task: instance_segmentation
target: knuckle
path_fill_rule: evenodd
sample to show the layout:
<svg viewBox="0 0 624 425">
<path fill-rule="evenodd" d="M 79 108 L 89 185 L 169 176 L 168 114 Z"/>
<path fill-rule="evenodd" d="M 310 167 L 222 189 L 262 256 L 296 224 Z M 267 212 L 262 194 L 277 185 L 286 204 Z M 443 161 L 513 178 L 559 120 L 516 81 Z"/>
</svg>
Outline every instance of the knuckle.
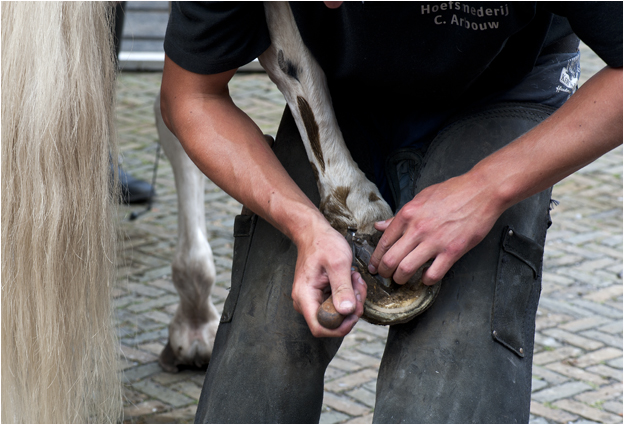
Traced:
<svg viewBox="0 0 624 425">
<path fill-rule="evenodd" d="M 401 221 L 407 222 L 413 220 L 417 215 L 418 211 L 418 207 L 416 206 L 412 203 L 407 203 L 401 210 L 398 215 L 399 216 Z"/>
<path fill-rule="evenodd" d="M 404 277 L 408 277 L 412 275 L 414 273 L 414 269 L 409 264 L 401 263 L 397 268 L 397 272 L 400 276 Z"/>
<path fill-rule="evenodd" d="M 452 258 L 456 258 L 460 257 L 464 249 L 464 244 L 456 242 L 453 242 L 447 246 L 445 250 L 445 254 Z"/>
<path fill-rule="evenodd" d="M 337 270 L 346 268 L 346 267 L 350 266 L 351 262 L 351 258 L 346 258 L 342 256 L 335 256 L 329 258 L 327 263 L 329 268 L 333 270 Z"/>
<path fill-rule="evenodd" d="M 381 259 L 380 263 L 380 267 L 381 269 L 390 270 L 395 270 L 397 266 L 397 262 L 396 261 L 393 257 L 386 255 Z"/>
<path fill-rule="evenodd" d="M 429 279 L 431 281 L 434 283 L 439 281 L 444 277 L 445 273 L 444 271 L 439 269 L 434 269 L 436 270 L 429 269 L 426 273 L 426 275 Z"/>
</svg>

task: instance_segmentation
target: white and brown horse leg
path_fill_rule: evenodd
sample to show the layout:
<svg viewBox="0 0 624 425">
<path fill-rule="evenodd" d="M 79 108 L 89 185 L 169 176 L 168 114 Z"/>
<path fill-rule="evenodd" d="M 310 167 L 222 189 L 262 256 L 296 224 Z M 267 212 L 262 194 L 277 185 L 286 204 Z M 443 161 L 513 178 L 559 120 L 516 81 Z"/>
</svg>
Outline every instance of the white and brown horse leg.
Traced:
<svg viewBox="0 0 624 425">
<path fill-rule="evenodd" d="M 331 100 L 324 73 L 301 39 L 288 2 L 265 2 L 264 6 L 272 43 L 270 48 L 260 56 L 259 61 L 283 94 L 291 110 L 301 135 L 311 164 L 317 178 L 321 200 L 320 209 L 333 227 L 345 235 L 347 227 L 356 227 L 359 232 L 371 234 L 375 232 L 373 223 L 393 216 L 391 209 L 381 196 L 376 186 L 368 180 L 353 160 L 345 144 L 334 114 Z"/>
<path fill-rule="evenodd" d="M 209 362 L 219 321 L 219 315 L 210 297 L 215 278 L 215 268 L 212 252 L 207 239 L 204 204 L 204 187 L 205 177 L 190 159 L 175 136 L 169 131 L 162 119 L 159 94 L 156 99 L 154 109 L 160 142 L 173 168 L 178 200 L 178 242 L 175 256 L 172 265 L 172 279 L 180 298 L 180 303 L 169 327 L 169 340 L 159 359 L 161 366 L 169 372 L 177 372 L 179 364 L 201 366 Z"/>
</svg>

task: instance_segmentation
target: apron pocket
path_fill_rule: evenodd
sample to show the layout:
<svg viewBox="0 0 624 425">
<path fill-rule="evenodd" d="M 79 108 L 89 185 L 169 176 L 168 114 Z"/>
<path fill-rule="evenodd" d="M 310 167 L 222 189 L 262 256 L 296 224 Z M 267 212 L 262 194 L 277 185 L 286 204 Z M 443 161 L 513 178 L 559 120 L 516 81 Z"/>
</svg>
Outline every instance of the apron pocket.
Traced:
<svg viewBox="0 0 624 425">
<path fill-rule="evenodd" d="M 235 217 L 234 228 L 234 241 L 231 286 L 230 291 L 224 305 L 223 312 L 221 318 L 221 323 L 231 322 L 242 284 L 252 236 L 258 216 L 254 214 L 251 215 L 239 215 Z"/>
<path fill-rule="evenodd" d="M 532 344 L 533 324 L 541 290 L 541 274 L 543 255 L 543 247 L 533 240 L 518 233 L 508 225 L 504 230 L 501 243 L 492 313 L 491 328 L 493 338 L 519 356 L 524 358 L 527 345 Z"/>
</svg>

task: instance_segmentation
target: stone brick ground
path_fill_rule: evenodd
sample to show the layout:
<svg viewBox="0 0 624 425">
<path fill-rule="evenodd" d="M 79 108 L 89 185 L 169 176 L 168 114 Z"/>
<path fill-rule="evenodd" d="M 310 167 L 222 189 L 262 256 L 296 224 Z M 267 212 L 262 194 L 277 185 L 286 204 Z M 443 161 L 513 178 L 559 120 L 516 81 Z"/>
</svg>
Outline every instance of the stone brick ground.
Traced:
<svg viewBox="0 0 624 425">
<path fill-rule="evenodd" d="M 553 197 L 561 203 L 553 212 L 554 223 L 548 235 L 546 248 L 543 293 L 538 313 L 531 418 L 532 423 L 622 423 L 622 151 L 621 147 L 566 179 L 555 187 Z M 119 282 L 115 295 L 119 335 L 122 345 L 119 367 L 125 375 L 125 423 L 191 423 L 193 419 L 204 376 L 202 371 L 186 371 L 175 375 L 162 372 L 156 358 L 167 339 L 167 327 L 178 302 L 170 277 L 170 263 L 176 244 L 177 207 L 172 171 L 167 159 L 162 156 L 156 186 L 158 195 L 151 211 L 132 222 L 128 221 L 129 214 L 142 208 L 122 206 L 119 210 Z M 374 405 L 376 376 L 388 329 L 360 322 L 344 343 L 327 370 L 321 423 L 371 423 Z M 151 180 L 157 140 L 152 108 L 152 103 L 160 85 L 160 73 L 122 73 L 118 83 L 118 129 L 124 168 L 140 179 Z M 214 252 L 218 275 L 214 295 L 216 306 L 221 309 L 228 292 L 231 264 L 233 219 L 242 206 L 208 181 L 205 196 L 209 238 Z M 274 134 L 285 102 L 264 74 L 236 74 L 231 85 L 231 92 L 237 104 L 255 120 L 265 133 Z M 601 67 L 601 61 L 584 47 L 583 81 Z"/>
</svg>

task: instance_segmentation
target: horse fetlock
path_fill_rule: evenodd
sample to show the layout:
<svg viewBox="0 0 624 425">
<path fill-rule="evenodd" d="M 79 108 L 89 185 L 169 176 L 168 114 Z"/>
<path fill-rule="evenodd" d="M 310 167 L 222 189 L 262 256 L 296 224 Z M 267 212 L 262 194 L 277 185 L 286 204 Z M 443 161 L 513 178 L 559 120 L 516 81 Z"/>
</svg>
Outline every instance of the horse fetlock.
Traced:
<svg viewBox="0 0 624 425">
<path fill-rule="evenodd" d="M 328 187 L 323 191 L 319 208 L 331 225 L 342 234 L 345 235 L 348 227 L 357 228 L 359 233 L 375 234 L 374 223 L 392 217 L 392 212 L 388 204 L 384 201 L 375 185 L 363 177 L 365 181 L 354 184 L 343 186 Z"/>
</svg>

